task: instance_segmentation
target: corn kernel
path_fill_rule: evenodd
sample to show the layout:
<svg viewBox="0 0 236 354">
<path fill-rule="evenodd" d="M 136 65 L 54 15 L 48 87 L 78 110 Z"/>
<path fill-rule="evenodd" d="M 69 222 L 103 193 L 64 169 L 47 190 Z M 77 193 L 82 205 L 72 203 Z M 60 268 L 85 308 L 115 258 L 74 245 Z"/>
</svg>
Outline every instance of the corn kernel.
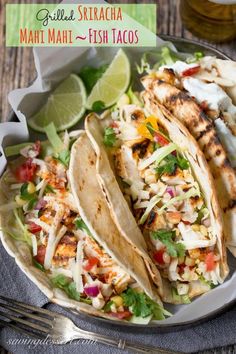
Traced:
<svg viewBox="0 0 236 354">
<path fill-rule="evenodd" d="M 157 131 L 158 129 L 157 118 L 155 116 L 151 115 L 145 119 L 144 123 L 140 124 L 137 129 L 139 134 L 140 135 L 144 137 L 150 139 L 148 140 L 153 140 L 153 136 L 152 134 L 147 127 L 148 122 L 149 123 L 154 131 Z"/>
<path fill-rule="evenodd" d="M 31 194 L 35 193 L 36 189 L 35 185 L 33 184 L 35 183 L 29 182 L 27 187 L 27 191 L 30 195 Z"/>
<path fill-rule="evenodd" d="M 116 307 L 124 306 L 123 305 L 123 300 L 121 296 L 117 295 L 118 296 L 114 296 L 111 298 L 111 302 L 112 301 L 115 303 Z"/>
<path fill-rule="evenodd" d="M 123 94 L 120 98 L 117 103 L 117 107 L 120 108 L 125 105 L 129 104 L 130 102 L 129 96 L 127 94 Z"/>
<path fill-rule="evenodd" d="M 195 264 L 195 260 L 189 257 L 186 257 L 185 260 L 185 264 L 188 266 L 194 266 Z"/>
<path fill-rule="evenodd" d="M 21 199 L 19 195 L 18 194 L 15 198 L 16 203 L 20 206 L 23 206 L 28 202 L 26 201 L 22 199 Z"/>
<path fill-rule="evenodd" d="M 203 225 L 201 225 L 200 228 L 201 235 L 202 234 L 205 236 L 207 236 L 208 232 L 207 228 Z"/>
<path fill-rule="evenodd" d="M 200 225 L 195 224 L 191 226 L 191 227 L 193 231 L 199 231 L 200 229 Z"/>
</svg>

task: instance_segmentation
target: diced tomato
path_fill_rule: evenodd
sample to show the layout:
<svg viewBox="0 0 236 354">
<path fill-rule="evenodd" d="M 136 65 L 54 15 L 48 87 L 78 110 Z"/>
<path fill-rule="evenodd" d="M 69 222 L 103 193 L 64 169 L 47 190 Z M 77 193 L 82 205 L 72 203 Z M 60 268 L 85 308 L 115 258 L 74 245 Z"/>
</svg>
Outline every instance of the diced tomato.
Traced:
<svg viewBox="0 0 236 354">
<path fill-rule="evenodd" d="M 99 261 L 98 258 L 94 257 L 92 257 L 87 260 L 87 264 L 83 267 L 85 271 L 90 271 L 94 266 L 98 264 Z"/>
<path fill-rule="evenodd" d="M 118 128 L 119 127 L 117 123 L 117 122 L 114 121 L 109 125 L 113 128 Z"/>
<path fill-rule="evenodd" d="M 28 230 L 32 233 L 34 234 L 40 232 L 42 230 L 41 226 L 38 225 L 33 222 L 30 222 L 28 225 Z"/>
<path fill-rule="evenodd" d="M 46 246 L 42 245 L 40 245 L 38 246 L 37 255 L 34 257 L 37 262 L 43 265 L 44 263 L 45 256 L 46 250 Z"/>
<path fill-rule="evenodd" d="M 164 146 L 169 144 L 169 142 L 164 136 L 157 132 L 156 132 L 154 136 L 154 141 L 158 143 L 159 145 Z"/>
<path fill-rule="evenodd" d="M 206 256 L 205 261 L 206 265 L 206 269 L 207 271 L 211 271 L 215 269 L 216 264 L 214 260 L 214 254 L 213 252 L 209 252 Z"/>
<path fill-rule="evenodd" d="M 153 255 L 154 260 L 158 263 L 162 265 L 166 264 L 165 263 L 163 257 L 163 255 L 165 251 L 164 247 L 163 249 L 161 249 L 155 252 Z"/>
<path fill-rule="evenodd" d="M 125 310 L 121 312 L 108 312 L 108 314 L 119 319 L 124 319 L 128 318 L 132 316 L 132 314 L 129 310 Z"/>
<path fill-rule="evenodd" d="M 190 68 L 183 71 L 181 74 L 183 77 L 190 76 L 194 75 L 199 72 L 200 68 L 200 66 L 197 66 Z"/>
<path fill-rule="evenodd" d="M 190 225 L 191 223 L 192 222 L 182 220 L 182 222 L 186 225 Z"/>
<path fill-rule="evenodd" d="M 31 158 L 27 158 L 26 161 L 15 170 L 15 175 L 18 181 L 21 182 L 28 182 L 33 180 L 37 167 L 37 165 L 33 163 Z"/>
</svg>

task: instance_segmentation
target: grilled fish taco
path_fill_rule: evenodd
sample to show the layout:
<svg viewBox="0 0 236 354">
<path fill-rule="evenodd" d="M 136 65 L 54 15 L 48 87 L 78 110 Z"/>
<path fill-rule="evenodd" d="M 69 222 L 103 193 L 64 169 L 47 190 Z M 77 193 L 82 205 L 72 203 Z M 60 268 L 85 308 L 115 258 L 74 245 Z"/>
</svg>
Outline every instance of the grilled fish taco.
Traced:
<svg viewBox="0 0 236 354">
<path fill-rule="evenodd" d="M 142 78 L 142 82 L 146 90 L 151 94 L 155 100 L 161 104 L 187 127 L 198 143 L 206 158 L 213 176 L 220 205 L 223 212 L 224 231 L 226 235 L 228 246 L 236 246 L 236 231 L 234 226 L 236 221 L 236 176 L 234 168 L 236 165 L 236 107 L 233 102 L 236 83 L 234 72 L 236 64 L 231 61 L 217 59 L 213 57 L 205 57 L 195 63 L 188 64 L 182 61 L 177 61 L 169 65 L 160 66 L 158 70 L 153 70 L 149 75 Z M 232 247 L 229 248 L 235 253 Z"/>
<path fill-rule="evenodd" d="M 1 204 L 0 208 L 1 236 L 3 244 L 9 253 L 13 256 L 20 267 L 39 288 L 53 301 L 62 305 L 95 315 L 114 319 L 145 323 L 157 319 L 162 319 L 170 313 L 164 310 L 156 289 L 151 282 L 144 261 L 126 240 L 121 235 L 112 218 L 105 198 L 96 179 L 95 168 L 96 157 L 89 141 L 84 132 L 80 132 L 79 137 L 75 137 L 75 133 L 69 134 L 65 133 L 63 141 L 57 135 L 53 126 L 49 126 L 46 130 L 52 145 L 46 142 L 27 143 L 24 147 L 8 147 L 8 155 L 15 154 L 19 149 L 20 157 L 10 162 L 1 180 L 0 199 Z"/>
<path fill-rule="evenodd" d="M 217 200 L 212 178 L 205 159 L 197 144 L 185 127 L 164 108 L 157 104 L 149 93 L 144 93 L 145 107 L 124 104 L 119 106 L 109 117 L 102 121 L 93 113 L 86 118 L 86 131 L 97 155 L 97 169 L 98 179 L 108 201 L 113 218 L 125 238 L 135 245 L 134 233 L 131 236 L 126 225 L 135 219 L 148 247 L 148 253 L 159 269 L 163 279 L 164 289 L 163 300 L 172 303 L 179 303 L 188 302 L 190 298 L 210 290 L 211 287 L 223 282 L 228 273 L 220 209 Z"/>
</svg>

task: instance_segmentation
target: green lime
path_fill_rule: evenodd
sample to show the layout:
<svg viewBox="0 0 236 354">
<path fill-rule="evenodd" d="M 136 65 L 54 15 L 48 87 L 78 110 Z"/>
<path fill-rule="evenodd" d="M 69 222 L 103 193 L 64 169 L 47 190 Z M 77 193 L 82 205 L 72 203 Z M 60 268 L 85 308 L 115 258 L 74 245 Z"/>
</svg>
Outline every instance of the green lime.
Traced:
<svg viewBox="0 0 236 354">
<path fill-rule="evenodd" d="M 79 77 L 74 74 L 72 74 L 62 82 L 50 95 L 46 103 L 39 112 L 29 119 L 28 123 L 31 128 L 39 132 L 44 132 L 44 127 L 48 125 L 51 122 L 53 122 L 58 132 L 69 128 L 75 125 L 81 118 L 85 112 L 86 95 L 86 91 L 84 85 L 82 81 Z"/>
<path fill-rule="evenodd" d="M 120 49 L 101 78 L 97 82 L 93 88 L 87 100 L 86 104 L 86 108 L 92 110 L 93 104 L 96 102 L 104 102 L 104 108 L 108 107 L 116 103 L 122 95 L 127 89 L 130 81 L 130 64 L 128 58 L 125 53 L 122 49 Z"/>
</svg>

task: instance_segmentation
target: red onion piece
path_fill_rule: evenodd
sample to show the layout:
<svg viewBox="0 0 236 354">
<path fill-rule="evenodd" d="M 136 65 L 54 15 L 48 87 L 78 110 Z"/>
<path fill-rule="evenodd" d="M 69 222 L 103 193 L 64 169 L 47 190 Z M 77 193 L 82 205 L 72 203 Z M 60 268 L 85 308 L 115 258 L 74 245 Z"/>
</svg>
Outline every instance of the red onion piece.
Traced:
<svg viewBox="0 0 236 354">
<path fill-rule="evenodd" d="M 47 200 L 46 202 L 42 197 L 37 203 L 34 209 L 36 210 L 40 210 L 44 208 L 47 204 Z"/>
<path fill-rule="evenodd" d="M 202 220 L 202 224 L 207 227 L 210 227 L 211 221 L 210 223 L 210 218 L 206 218 L 208 219 Z"/>
<path fill-rule="evenodd" d="M 170 194 L 169 195 L 171 196 L 172 199 L 175 195 L 175 191 L 173 187 L 168 186 L 166 189 L 166 192 Z"/>
<path fill-rule="evenodd" d="M 84 288 L 84 290 L 85 294 L 90 297 L 96 297 L 99 293 L 99 287 L 96 285 L 91 285 Z"/>
</svg>

